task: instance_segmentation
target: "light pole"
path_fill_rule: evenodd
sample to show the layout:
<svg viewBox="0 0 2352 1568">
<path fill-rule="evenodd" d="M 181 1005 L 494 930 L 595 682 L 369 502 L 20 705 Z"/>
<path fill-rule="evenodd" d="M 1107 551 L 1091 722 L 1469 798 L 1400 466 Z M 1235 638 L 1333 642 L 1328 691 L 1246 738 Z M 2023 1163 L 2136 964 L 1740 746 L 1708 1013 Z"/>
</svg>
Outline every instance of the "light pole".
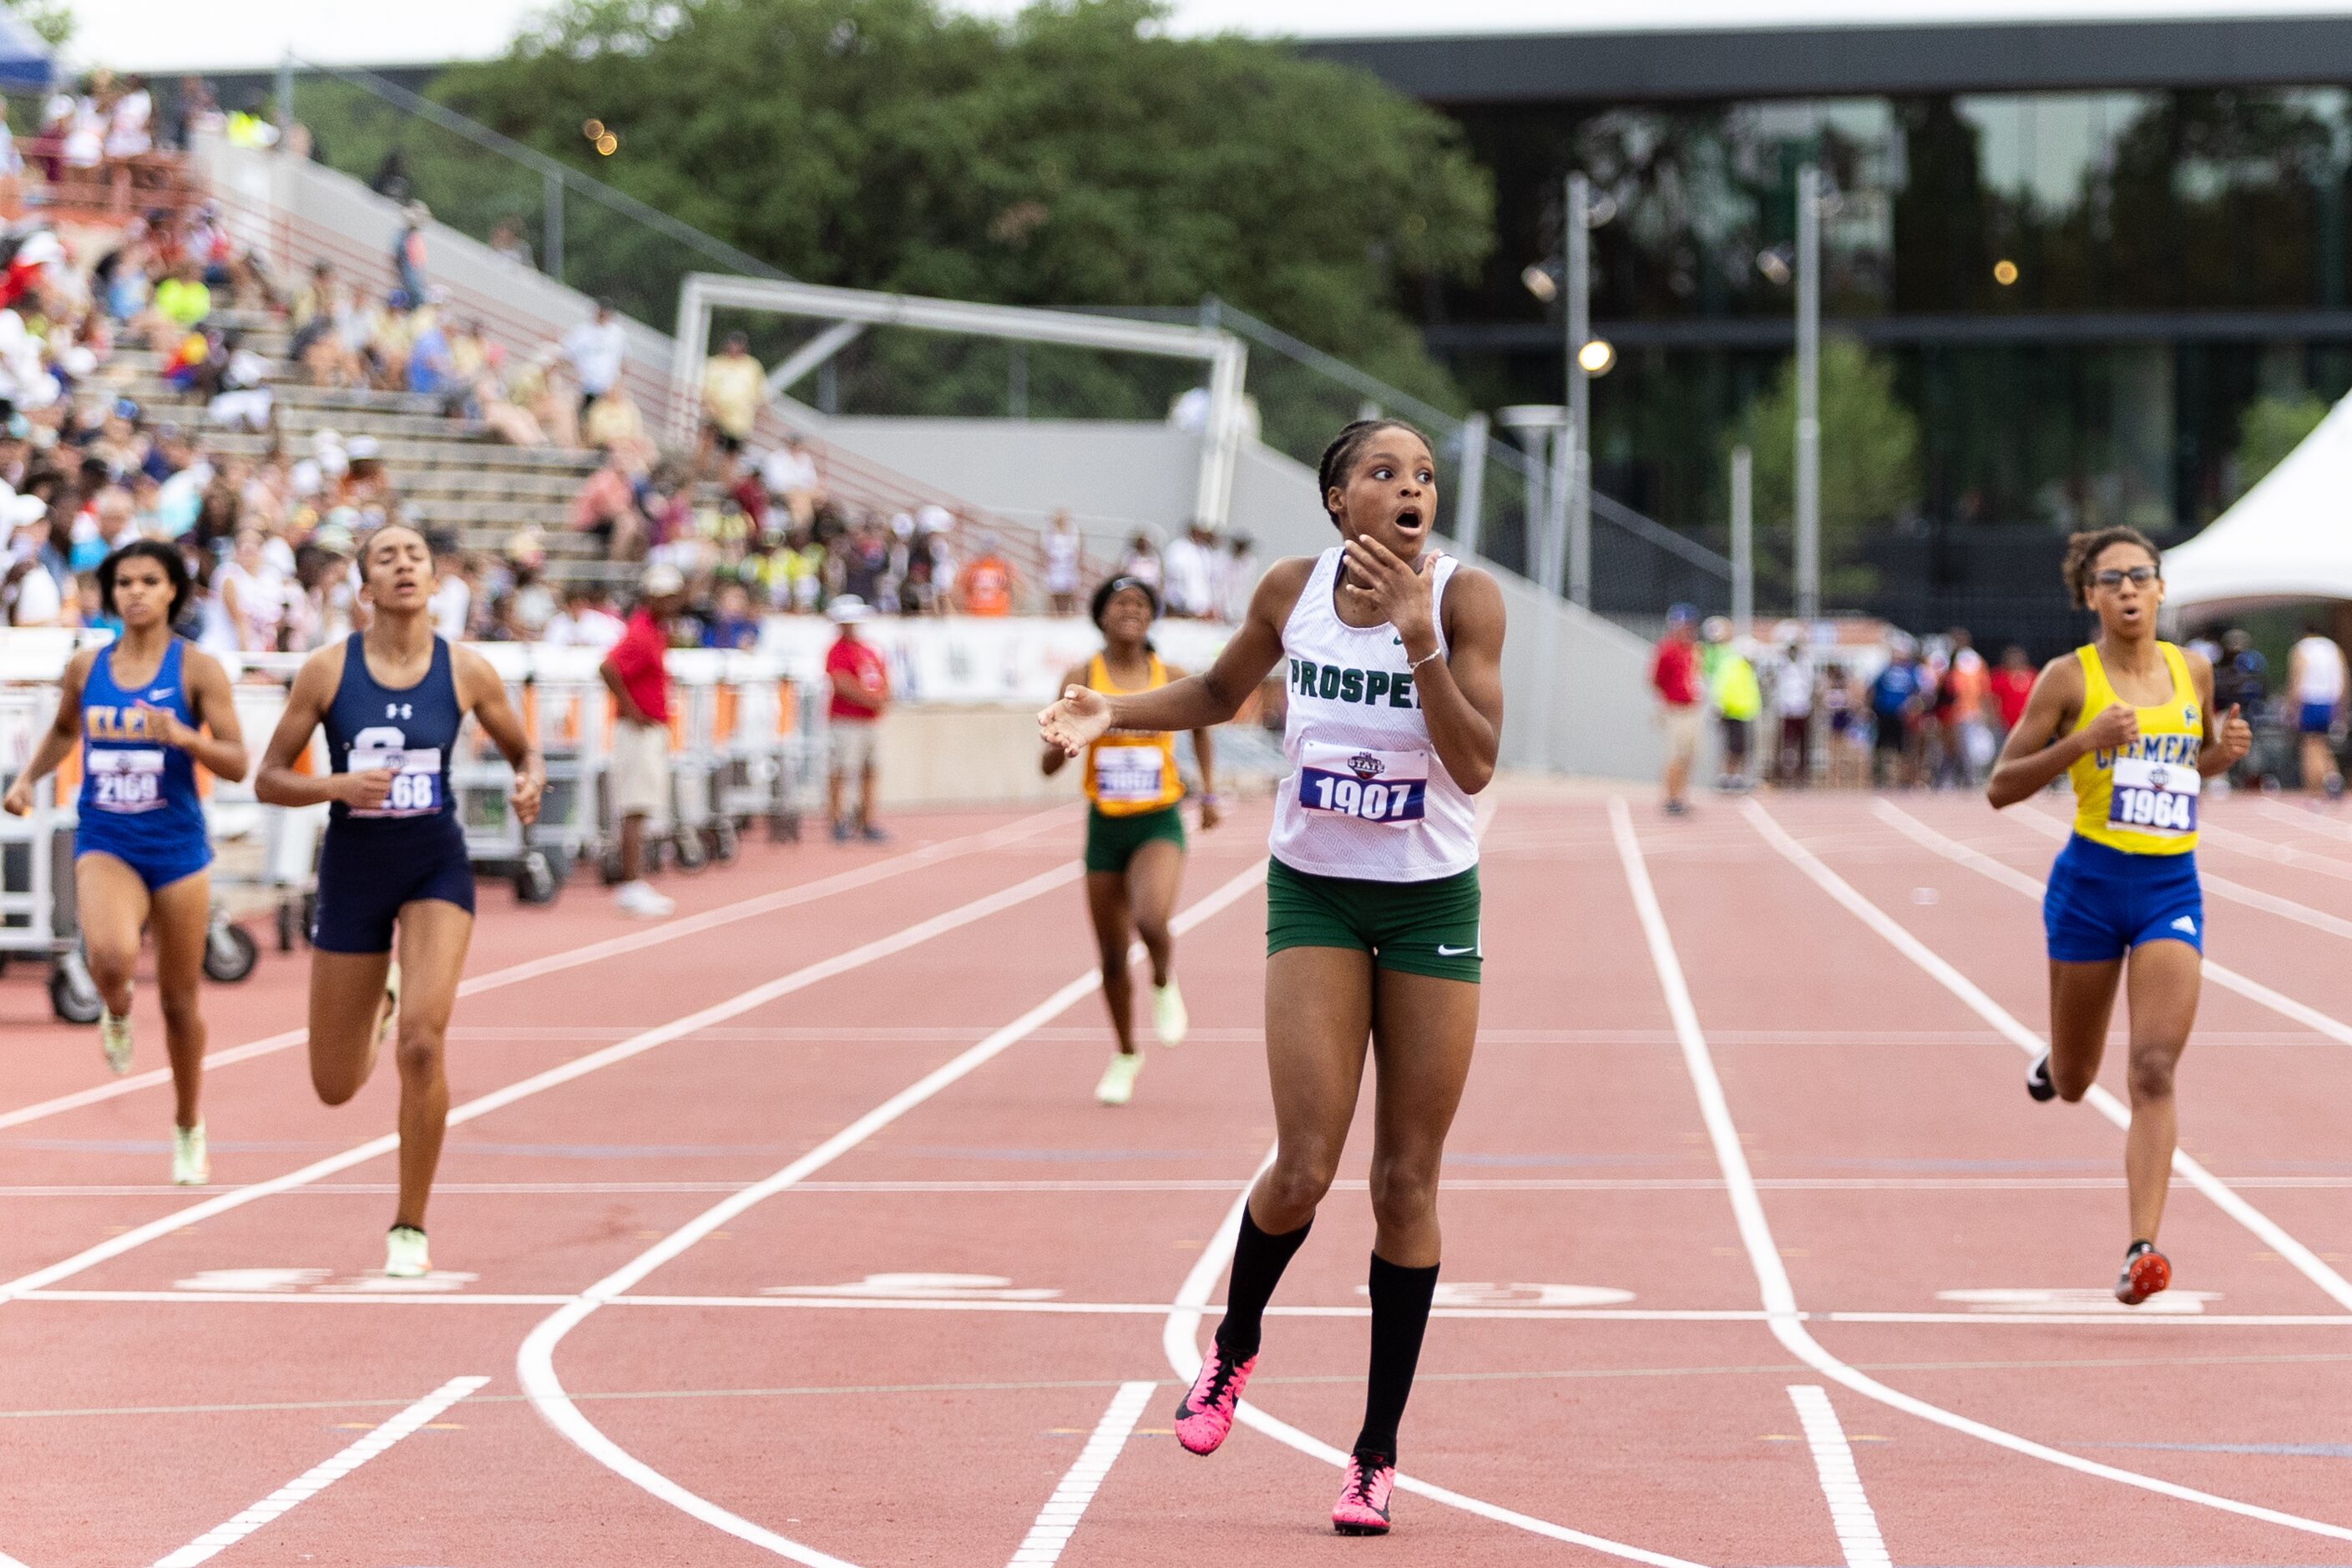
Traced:
<svg viewBox="0 0 2352 1568">
<path fill-rule="evenodd" d="M 1590 336 L 1590 237 L 1591 205 L 1590 179 L 1580 172 L 1567 175 L 1564 214 L 1564 265 L 1567 384 L 1570 426 L 1560 465 L 1567 484 L 1568 592 L 1572 603 L 1590 608 L 1591 594 L 1590 474 L 1590 378 L 1582 359 Z"/>
<path fill-rule="evenodd" d="M 1819 400 L 1821 220 L 1820 169 L 1810 163 L 1800 168 L 1797 178 L 1796 331 L 1797 376 L 1795 433 L 1795 609 L 1798 619 L 1809 622 L 1819 616 L 1821 496 Z"/>
</svg>

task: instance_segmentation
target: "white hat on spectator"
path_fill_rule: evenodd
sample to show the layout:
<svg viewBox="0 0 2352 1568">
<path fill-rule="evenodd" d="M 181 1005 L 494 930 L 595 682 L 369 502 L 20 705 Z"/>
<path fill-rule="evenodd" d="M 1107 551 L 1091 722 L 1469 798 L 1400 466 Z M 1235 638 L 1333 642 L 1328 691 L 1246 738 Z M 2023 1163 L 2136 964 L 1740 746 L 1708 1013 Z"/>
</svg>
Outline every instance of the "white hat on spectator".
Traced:
<svg viewBox="0 0 2352 1568">
<path fill-rule="evenodd" d="M 57 364 L 69 375 L 77 379 L 87 378 L 95 373 L 98 365 L 97 355 L 91 348 L 83 344 L 75 344 L 66 349 L 58 357 Z"/>
<path fill-rule="evenodd" d="M 0 545 L 5 545 L 16 529 L 40 520 L 47 515 L 48 505 L 37 496 L 11 494 L 0 500 Z"/>
<path fill-rule="evenodd" d="M 646 597 L 656 597 L 683 593 L 686 584 L 683 574 L 674 565 L 665 562 L 657 562 L 647 567 L 641 581 L 641 591 Z"/>
<path fill-rule="evenodd" d="M 355 462 L 378 458 L 382 455 L 379 442 L 372 436 L 362 434 L 352 438 L 345 448 L 346 455 L 351 461 Z"/>
<path fill-rule="evenodd" d="M 826 610 L 827 617 L 837 625 L 860 623 L 871 619 L 875 612 L 859 595 L 845 594 L 835 597 Z"/>
<path fill-rule="evenodd" d="M 331 516 L 313 531 L 310 542 L 319 548 L 338 555 L 349 556 L 354 553 L 355 540 L 352 529 L 337 516 Z M 337 509 L 339 514 L 349 509 Z"/>
</svg>

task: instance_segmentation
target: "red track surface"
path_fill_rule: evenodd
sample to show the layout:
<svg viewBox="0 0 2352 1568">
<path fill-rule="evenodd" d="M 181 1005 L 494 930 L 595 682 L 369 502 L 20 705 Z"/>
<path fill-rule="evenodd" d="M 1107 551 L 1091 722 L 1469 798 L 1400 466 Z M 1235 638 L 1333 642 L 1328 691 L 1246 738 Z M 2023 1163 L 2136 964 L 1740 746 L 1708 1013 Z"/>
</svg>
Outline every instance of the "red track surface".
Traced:
<svg viewBox="0 0 2352 1568">
<path fill-rule="evenodd" d="M 527 1089 L 453 1128 L 431 1221 L 441 1289 L 396 1296 L 376 1277 L 393 1171 L 386 1154 L 251 1194 L 390 1130 L 392 1074 L 338 1111 L 310 1097 L 299 1046 L 216 1065 L 206 1095 L 217 1184 L 202 1195 L 162 1186 L 169 1099 L 154 1085 L 26 1116 L 106 1079 L 89 1033 L 55 1026 L 27 972 L 0 984 L 0 1560 L 58 1568 L 163 1562 L 457 1377 L 486 1384 L 207 1559 L 226 1564 L 725 1564 L 765 1563 L 1165 1564 L 1188 1549 L 1214 1561 L 1610 1562 L 1601 1545 L 1714 1565 L 1864 1563 L 1980 1564 L 2351 1564 L 2352 1146 L 2352 821 L 2246 798 L 2210 802 L 2208 909 L 2215 962 L 2325 1017 L 2294 1019 L 2211 981 L 2182 1081 L 2184 1148 L 2307 1253 L 2301 1264 L 2179 1181 L 2165 1231 L 2180 1311 L 2127 1314 L 2102 1300 L 2124 1242 L 2119 1132 L 2089 1107 L 2034 1107 L 2021 1091 L 2025 1056 L 1953 986 L 2039 1030 L 2046 1016 L 2037 910 L 1990 865 L 2039 879 L 2053 848 L 2048 802 L 1997 818 L 1971 797 L 1778 797 L 1665 821 L 1651 801 L 1506 788 L 1487 841 L 1485 1033 L 1448 1164 L 1446 1286 L 1403 1435 L 1406 1469 L 1474 1505 L 1401 1492 L 1390 1544 L 1335 1540 L 1322 1523 L 1338 1479 L 1326 1461 L 1248 1426 L 1205 1463 L 1170 1441 L 1169 1314 L 1272 1139 L 1259 1044 L 1262 808 L 1196 843 L 1185 902 L 1213 901 L 1181 947 L 1194 1038 L 1154 1058 L 1127 1110 L 1091 1102 L 1106 1044 L 1073 868 L 1076 813 L 908 817 L 893 850 L 753 846 L 737 866 L 675 882 L 685 933 L 624 922 L 590 887 L 534 910 L 489 887 L 451 1049 L 454 1102 Z M 1360 1414 L 1367 1125 L 1277 1302 L 1251 1404 L 1312 1438 L 1345 1445 Z M 253 980 L 208 995 L 215 1053 L 299 1027 L 303 960 L 268 954 Z M 1951 966 L 1939 979 L 1807 874 L 1808 856 Z M 1095 1443 L 1100 1485 L 1072 1470 L 1125 1384 L 1153 1383 L 1130 1436 Z M 1790 1388 L 1823 1388 L 1845 1441 L 1803 1426 Z M 1781 1272 L 1805 1321 L 1765 1322 L 1759 1276 Z M 632 948 L 520 975 L 502 971 L 618 937 Z M 141 1069 L 160 1065 L 160 1021 L 142 994 Z M 713 1221 L 696 1218 L 760 1182 L 773 1189 Z M 1679 1030 L 1663 976 L 1680 973 L 1692 1007 Z M 1661 924 L 1644 928 L 1633 878 L 1654 886 Z M 1861 1488 L 1824 1492 L 1849 1451 Z M 588 1071 L 533 1079 L 625 1042 Z"/>
</svg>

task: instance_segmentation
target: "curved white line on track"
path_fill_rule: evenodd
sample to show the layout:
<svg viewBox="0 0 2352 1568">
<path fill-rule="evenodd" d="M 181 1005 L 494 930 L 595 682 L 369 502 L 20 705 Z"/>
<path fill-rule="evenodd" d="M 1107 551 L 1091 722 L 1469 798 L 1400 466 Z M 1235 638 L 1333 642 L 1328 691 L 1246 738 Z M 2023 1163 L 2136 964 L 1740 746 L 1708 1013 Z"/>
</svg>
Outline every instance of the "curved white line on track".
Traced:
<svg viewBox="0 0 2352 1568">
<path fill-rule="evenodd" d="M 965 855 L 1010 846 L 1063 817 L 1068 807 L 1057 807 L 988 831 L 923 847 L 827 877 L 470 977 L 461 982 L 457 995 L 465 998 L 602 962 L 743 921 L 852 890 Z M 0 1113 L 0 1131 L 150 1088 L 170 1085 L 168 1068 L 139 1073 Z M 280 1052 L 303 1044 L 308 1028 L 298 1028 L 206 1053 L 207 1070 Z"/>
<path fill-rule="evenodd" d="M 939 935 L 982 920 L 1077 879 L 1079 868 L 1072 862 L 747 990 L 726 1000 L 510 1084 L 450 1110 L 446 1123 L 454 1127 L 748 1012 L 791 994 L 906 950 Z M 0 1302 L 42 1289 L 192 1225 L 264 1198 L 310 1184 L 398 1149 L 397 1132 L 374 1139 L 280 1176 L 226 1192 L 151 1221 L 58 1263 L 0 1284 Z"/>
<path fill-rule="evenodd" d="M 1610 814 L 1621 860 L 1717 1159 L 1727 1179 L 1734 1215 L 1774 1335 L 1785 1348 L 1826 1377 L 1895 1409 L 2031 1458 L 2154 1493 L 2318 1536 L 2352 1542 L 2351 1529 L 2221 1496 L 2079 1457 L 1958 1414 L 1889 1386 L 1849 1365 L 1822 1346 L 1807 1330 L 1762 1204 L 1623 800 L 1610 801 Z"/>
<path fill-rule="evenodd" d="M 768 1178 L 736 1193 L 676 1230 L 535 1326 L 517 1352 L 517 1371 L 521 1385 L 543 1418 L 585 1453 L 632 1483 L 706 1525 L 811 1568 L 852 1568 L 844 1561 L 774 1532 L 694 1493 L 631 1454 L 602 1432 L 572 1402 L 553 1367 L 553 1351 L 580 1322 L 739 1215 L 810 1175 L 1017 1043 L 1101 986 L 1098 968 L 1066 984 L 1048 998 L 873 1109 Z M 1259 886 L 1266 871 L 1262 859 L 1174 917 L 1170 929 L 1185 933 Z"/>
<path fill-rule="evenodd" d="M 1270 1148 L 1184 1279 L 1163 1323 L 1162 1346 L 1169 1364 L 1186 1386 L 1197 1376 L 1202 1361 L 1196 1339 L 1210 1294 L 1230 1261 L 1251 1188 L 1273 1161 L 1276 1148 Z M 1700 1568 L 1691 1562 L 1583 1532 L 1464 1494 L 1400 1471 L 1395 1477 L 1395 1488 L 1533 1534 L 1656 1568 Z M 1351 1456 L 1270 1415 L 1246 1398 L 1236 1406 L 1237 1421 L 1297 1451 L 1342 1469 Z"/>
</svg>

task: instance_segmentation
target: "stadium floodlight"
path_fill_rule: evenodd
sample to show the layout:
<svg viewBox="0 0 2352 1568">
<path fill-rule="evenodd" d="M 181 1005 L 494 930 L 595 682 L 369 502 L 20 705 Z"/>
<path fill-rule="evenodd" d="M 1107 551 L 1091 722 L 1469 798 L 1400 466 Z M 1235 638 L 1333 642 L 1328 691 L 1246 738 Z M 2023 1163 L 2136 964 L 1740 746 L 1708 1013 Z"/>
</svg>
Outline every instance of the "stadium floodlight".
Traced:
<svg viewBox="0 0 2352 1568">
<path fill-rule="evenodd" d="M 1617 361 L 1613 345 L 1605 340 L 1595 338 L 1588 341 L 1579 352 L 1578 363 L 1589 377 L 1597 377 L 1607 374 Z"/>
<path fill-rule="evenodd" d="M 1754 260 L 1758 269 L 1774 287 L 1787 287 L 1793 276 L 1791 251 L 1788 246 L 1777 246 L 1759 252 Z"/>
<path fill-rule="evenodd" d="M 1996 261 L 1992 270 L 1994 279 L 1998 285 L 2006 288 L 2013 285 L 2019 280 L 2020 269 L 2013 260 L 2004 258 Z"/>
<path fill-rule="evenodd" d="M 1560 268 L 1557 260 L 1548 259 L 1540 262 L 1530 263 L 1521 272 L 1520 279 L 1527 290 L 1539 302 L 1549 304 L 1558 296 L 1559 283 Z"/>
</svg>

